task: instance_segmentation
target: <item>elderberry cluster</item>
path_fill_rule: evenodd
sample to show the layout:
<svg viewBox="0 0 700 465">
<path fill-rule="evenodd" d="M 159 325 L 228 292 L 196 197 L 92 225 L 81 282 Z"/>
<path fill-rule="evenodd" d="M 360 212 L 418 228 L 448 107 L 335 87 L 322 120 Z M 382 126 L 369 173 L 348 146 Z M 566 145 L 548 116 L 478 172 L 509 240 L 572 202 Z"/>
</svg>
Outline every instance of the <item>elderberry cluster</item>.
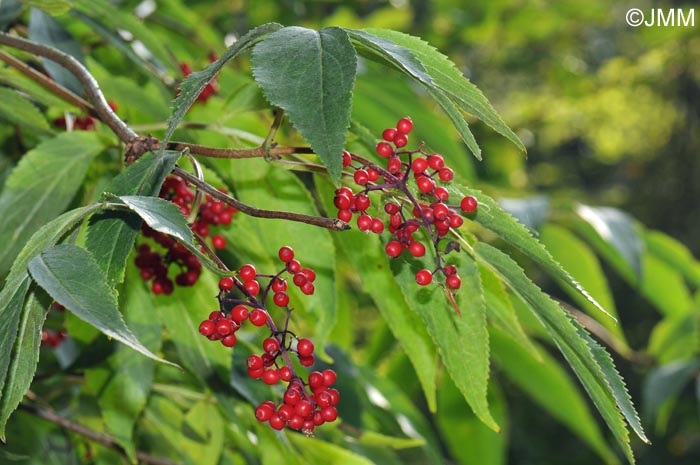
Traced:
<svg viewBox="0 0 700 465">
<path fill-rule="evenodd" d="M 295 371 L 290 357 L 295 355 L 301 366 L 308 367 L 315 363 L 314 346 L 311 340 L 298 337 L 287 328 L 292 310 L 289 306 L 288 284 L 283 274 L 292 275 L 292 282 L 306 295 L 313 294 L 316 274 L 311 268 L 304 268 L 295 257 L 291 247 L 285 246 L 279 249 L 278 256 L 285 266 L 274 275 L 260 275 L 252 264 L 246 264 L 240 267 L 236 277 L 223 277 L 219 283 L 219 310 L 210 313 L 209 317 L 200 323 L 199 330 L 202 335 L 213 341 L 220 341 L 224 346 L 233 347 L 237 342 L 236 333 L 247 320 L 255 327 L 268 326 L 270 333 L 262 342 L 262 353 L 250 355 L 247 360 L 247 375 L 254 379 L 261 379 L 266 385 L 274 385 L 280 382 L 289 382 L 279 409 L 273 401 L 264 401 L 256 410 L 256 419 L 267 422 L 275 429 L 282 429 L 285 425 L 310 435 L 316 426 L 336 420 L 338 414 L 335 407 L 339 399 L 338 391 L 330 387 L 335 383 L 336 375 L 332 370 L 311 373 L 306 382 Z M 270 295 L 275 306 L 286 309 L 286 318 L 283 329 L 278 329 L 267 310 L 265 303 Z M 262 288 L 261 280 L 268 280 Z"/>
<path fill-rule="evenodd" d="M 385 169 L 346 151 L 343 154 L 343 167 L 354 171 L 352 180 L 362 189 L 356 193 L 348 187 L 341 187 L 335 191 L 334 205 L 338 208 L 338 218 L 346 222 L 350 222 L 354 214 L 358 214 L 356 227 L 365 232 L 382 233 L 386 226 L 392 236 L 384 248 L 389 257 L 397 259 L 406 249 L 413 256 L 419 258 L 425 256 L 428 246 L 435 251 L 436 266 L 433 270 L 423 269 L 416 273 L 416 281 L 420 286 L 431 283 L 436 272 L 445 276 L 445 286 L 455 292 L 462 284 L 454 265 L 443 264 L 444 256 L 455 245 L 441 245 L 449 231 L 461 227 L 464 221 L 462 214 L 474 214 L 478 207 L 478 200 L 472 196 L 464 196 L 458 204 L 449 204 L 450 193 L 444 185 L 452 181 L 455 172 L 446 165 L 442 155 L 425 151 L 422 143 L 417 150 L 398 150 L 408 145 L 408 136 L 413 129 L 411 118 L 400 118 L 395 128 L 387 128 L 382 133 L 382 140 L 376 146 L 376 153 L 387 160 Z M 369 192 L 380 191 L 388 201 L 384 202 L 383 211 L 389 215 L 386 225 L 382 219 L 370 216 L 367 211 L 371 204 Z"/>
<path fill-rule="evenodd" d="M 160 250 L 155 250 L 149 245 L 145 243 L 139 245 L 135 263 L 139 268 L 141 277 L 144 281 L 152 281 L 151 288 L 154 294 L 161 294 L 170 295 L 173 291 L 175 284 L 185 287 L 192 286 L 198 281 L 202 267 L 196 256 L 181 244 L 167 235 L 154 230 L 144 223 L 141 228 L 142 235 L 153 240 Z M 191 226 L 192 230 L 204 239 L 210 235 L 210 226 L 229 225 L 236 209 L 221 202 L 214 201 L 210 196 L 206 196 L 206 201 L 200 205 L 196 218 Z M 185 180 L 176 176 L 168 176 L 163 183 L 159 196 L 176 204 L 186 216 L 190 215 L 195 196 Z M 211 237 L 212 246 L 217 249 L 222 249 L 226 247 L 226 239 L 220 235 L 215 235 Z M 170 269 L 174 269 L 175 279 L 170 279 Z"/>
</svg>

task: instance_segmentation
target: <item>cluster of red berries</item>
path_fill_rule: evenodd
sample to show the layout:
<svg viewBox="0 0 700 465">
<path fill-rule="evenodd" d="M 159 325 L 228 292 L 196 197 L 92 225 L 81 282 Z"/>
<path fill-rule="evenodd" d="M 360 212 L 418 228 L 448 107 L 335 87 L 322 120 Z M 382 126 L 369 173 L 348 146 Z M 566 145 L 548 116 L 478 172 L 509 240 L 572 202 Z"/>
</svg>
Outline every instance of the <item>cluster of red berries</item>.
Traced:
<svg viewBox="0 0 700 465">
<path fill-rule="evenodd" d="M 339 392 L 331 386 L 336 382 L 336 373 L 329 368 L 321 372 L 315 371 L 309 374 L 307 384 L 299 378 L 289 378 L 289 383 L 283 396 L 282 403 L 278 406 L 272 401 L 265 401 L 256 408 L 255 414 L 258 421 L 263 422 L 268 422 L 273 429 L 280 430 L 287 426 L 292 429 L 301 431 L 305 434 L 310 435 L 316 426 L 320 426 L 327 422 L 334 422 L 338 416 L 338 412 L 336 408 L 340 398 Z M 249 356 L 248 365 L 264 363 L 257 358 L 252 361 Z"/>
<path fill-rule="evenodd" d="M 204 88 L 201 93 L 196 97 L 196 102 L 202 103 L 206 103 L 209 98 L 218 93 L 218 85 L 216 81 L 218 77 L 214 77 Z M 184 77 L 188 76 L 193 73 L 191 66 L 186 62 L 182 62 L 184 63 L 180 63 L 179 67 Z M 208 57 L 209 63 L 216 61 L 217 57 L 211 53 Z"/>
<path fill-rule="evenodd" d="M 410 118 L 400 118 L 395 128 L 388 128 L 383 131 L 381 140 L 376 147 L 376 153 L 387 160 L 386 169 L 364 162 L 358 166 L 353 165 L 353 161 L 359 158 L 345 151 L 343 155 L 343 167 L 354 170 L 353 181 L 363 189 L 355 194 L 349 187 L 342 187 L 335 191 L 334 203 L 338 210 L 338 218 L 346 222 L 351 220 L 354 213 L 358 213 L 357 226 L 360 231 L 382 233 L 386 226 L 392 236 L 384 249 L 389 257 L 397 259 L 406 249 L 414 257 L 423 257 L 426 253 L 426 243 L 434 248 L 437 264 L 435 270 L 422 269 L 416 273 L 416 281 L 420 286 L 432 283 L 435 272 L 441 272 L 445 277 L 445 285 L 452 290 L 460 289 L 461 281 L 454 265 L 443 265 L 439 242 L 450 230 L 461 227 L 464 221 L 462 214 L 474 214 L 479 204 L 474 196 L 464 196 L 458 205 L 449 204 L 449 191 L 442 185 L 451 182 L 455 172 L 445 164 L 444 158 L 439 154 L 425 152 L 422 145 L 416 150 L 398 150 L 408 145 L 408 136 L 414 127 Z M 389 216 L 387 225 L 379 218 L 373 218 L 366 212 L 371 204 L 368 194 L 372 191 L 380 191 L 394 196 L 396 200 L 385 202 L 383 210 Z M 414 235 L 422 228 L 426 233 L 425 243 Z M 416 187 L 409 186 L 412 180 Z"/>
<path fill-rule="evenodd" d="M 41 345 L 47 345 L 52 348 L 56 348 L 66 339 L 67 335 L 66 331 L 62 330 L 55 330 L 44 328 L 42 328 L 41 339 Z M 54 301 L 51 306 L 49 310 L 55 310 L 62 313 L 66 310 L 64 306 L 55 301 Z"/>
<path fill-rule="evenodd" d="M 201 265 L 197 257 L 180 243 L 165 234 L 155 231 L 144 223 L 141 230 L 144 237 L 150 238 L 164 249 L 162 252 L 155 251 L 147 244 L 140 244 L 135 260 L 136 265 L 140 268 L 142 279 L 146 281 L 152 280 L 151 288 L 154 294 L 161 294 L 170 295 L 173 291 L 175 284 L 182 286 L 193 286 L 198 280 L 201 273 Z M 205 202 L 200 205 L 196 219 L 191 226 L 193 231 L 203 238 L 209 237 L 210 231 L 210 226 L 229 225 L 236 210 L 232 207 L 207 196 Z M 184 179 L 176 176 L 168 176 L 162 186 L 159 196 L 176 204 L 186 216 L 190 214 L 195 195 Z M 226 239 L 220 235 L 214 235 L 211 239 L 213 248 L 222 249 L 226 247 Z M 178 270 L 174 281 L 168 276 L 171 265 Z"/>
</svg>

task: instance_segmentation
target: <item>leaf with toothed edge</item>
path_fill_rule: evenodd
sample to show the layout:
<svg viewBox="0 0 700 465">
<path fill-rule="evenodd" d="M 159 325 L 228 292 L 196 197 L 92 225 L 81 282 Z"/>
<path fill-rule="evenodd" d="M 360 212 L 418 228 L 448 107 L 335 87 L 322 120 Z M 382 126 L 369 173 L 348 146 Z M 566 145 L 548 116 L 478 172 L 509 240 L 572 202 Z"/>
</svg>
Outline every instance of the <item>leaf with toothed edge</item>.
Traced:
<svg viewBox="0 0 700 465">
<path fill-rule="evenodd" d="M 635 411 L 622 381 L 611 360 L 602 347 L 598 346 L 575 320 L 528 278 L 516 262 L 505 253 L 483 242 L 479 242 L 473 246 L 478 260 L 498 274 L 513 292 L 526 302 L 531 311 L 545 327 L 555 343 L 574 371 L 619 444 L 624 451 L 629 462 L 634 464 L 634 458 L 629 439 L 629 433 L 626 426 L 625 419 L 642 440 L 648 441 L 642 429 Z"/>
<path fill-rule="evenodd" d="M 216 76 L 227 62 L 233 59 L 240 53 L 247 50 L 270 34 L 282 28 L 278 23 L 267 23 L 251 30 L 238 40 L 217 60 L 213 62 L 201 71 L 192 73 L 181 82 L 179 94 L 173 102 L 173 112 L 168 121 L 168 126 L 164 137 L 161 143 L 161 151 L 165 148 L 170 140 L 176 128 L 196 99 L 209 82 Z"/>
<path fill-rule="evenodd" d="M 600 305 L 595 298 L 588 293 L 550 254 L 537 238 L 533 237 L 526 227 L 521 224 L 511 215 L 505 211 L 491 198 L 480 191 L 463 186 L 453 185 L 450 189 L 452 195 L 459 198 L 469 195 L 473 196 L 478 200 L 479 204 L 477 211 L 474 215 L 473 220 L 496 234 L 509 244 L 522 252 L 552 275 L 560 279 L 575 289 L 589 301 L 595 308 L 614 321 L 618 321 Z"/>
<path fill-rule="evenodd" d="M 264 40 L 256 45 L 252 53 L 253 75 L 266 98 L 272 105 L 282 108 L 292 124 L 306 140 L 322 161 L 335 184 L 339 184 L 342 168 L 342 155 L 350 122 L 352 95 L 357 69 L 356 52 L 344 30 L 336 27 L 324 28 L 319 31 L 298 27 L 287 27 L 271 34 Z"/>
</svg>

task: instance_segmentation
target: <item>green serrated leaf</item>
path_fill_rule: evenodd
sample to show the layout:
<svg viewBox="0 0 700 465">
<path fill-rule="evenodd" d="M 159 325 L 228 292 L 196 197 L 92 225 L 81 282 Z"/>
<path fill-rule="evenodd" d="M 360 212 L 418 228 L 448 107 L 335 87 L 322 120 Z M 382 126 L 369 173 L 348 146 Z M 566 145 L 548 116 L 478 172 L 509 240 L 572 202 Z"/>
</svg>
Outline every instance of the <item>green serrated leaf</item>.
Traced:
<svg viewBox="0 0 700 465">
<path fill-rule="evenodd" d="M 137 196 L 121 196 L 117 198 L 134 211 L 153 229 L 173 237 L 184 243 L 194 246 L 193 235 L 182 212 L 174 203 L 157 197 Z"/>
<path fill-rule="evenodd" d="M 489 371 L 489 350 L 488 333 L 486 329 L 485 304 L 476 262 L 465 254 L 462 254 L 457 265 L 462 281 L 460 292 L 455 298 L 461 315 L 444 303 L 436 307 L 436 302 L 446 302 L 448 297 L 442 294 L 448 292 L 437 286 L 421 287 L 416 284 L 415 277 L 416 268 L 407 262 L 396 260 L 391 263 L 394 274 L 410 307 L 420 315 L 441 356 L 449 374 L 473 411 L 482 422 L 495 431 L 500 429 L 492 417 L 488 407 L 487 394 Z"/>
<path fill-rule="evenodd" d="M 491 337 L 494 359 L 499 368 L 545 410 L 576 434 L 603 458 L 606 463 L 618 463 L 617 458 L 607 445 L 603 436 L 585 401 L 567 374 L 553 358 L 540 348 L 541 361 L 537 361 L 519 347 L 500 330 L 492 329 Z"/>
<path fill-rule="evenodd" d="M 52 132 L 44 115 L 28 100 L 13 90 L 6 88 L 0 88 L 0 118 L 4 119 L 23 128 L 28 128 L 36 130 L 42 133 L 50 133 Z"/>
<path fill-rule="evenodd" d="M 39 358 L 39 350 L 41 342 L 41 329 L 46 315 L 45 308 L 41 304 L 33 292 L 28 299 L 23 310 L 16 341 L 16 345 L 0 400 L 0 440 L 5 441 L 5 426 L 11 414 L 15 411 L 33 380 Z"/>
<path fill-rule="evenodd" d="M 177 366 L 158 357 L 140 343 L 126 325 L 118 309 L 115 295 L 94 258 L 89 251 L 71 244 L 61 244 L 49 248 L 29 261 L 29 270 L 34 280 L 56 300 L 81 319 L 91 324 L 107 335 L 123 343 L 146 356 L 158 361 Z"/>
<path fill-rule="evenodd" d="M 31 8 L 30 13 L 28 32 L 30 40 L 53 47 L 71 56 L 85 66 L 85 58 L 81 46 L 61 24 L 50 15 L 41 10 L 36 8 Z M 77 95 L 83 95 L 83 87 L 76 77 L 64 67 L 53 61 L 42 57 L 41 60 L 47 72 L 53 80 L 70 90 Z"/>
<path fill-rule="evenodd" d="M 316 438 L 307 438 L 301 435 L 294 434 L 287 436 L 290 440 L 298 449 L 310 464 L 319 465 L 376 465 L 372 461 L 349 450 L 328 442 L 322 441 Z"/>
<path fill-rule="evenodd" d="M 474 221 L 491 230 L 512 246 L 518 249 L 541 266 L 549 273 L 574 288 L 590 302 L 599 311 L 608 317 L 614 320 L 612 316 L 562 267 L 530 232 L 512 216 L 503 210 L 493 199 L 479 191 L 462 186 L 453 186 L 452 190 L 461 198 L 466 195 L 471 195 L 478 199 L 479 205 L 477 212 L 474 217 Z"/>
<path fill-rule="evenodd" d="M 516 294 L 528 304 L 529 308 L 544 326 L 578 377 L 625 453 L 630 463 L 635 463 L 624 419 L 627 420 L 642 440 L 648 441 L 636 418 L 636 414 L 622 382 L 606 352 L 600 346 L 594 347 L 595 343 L 570 315 L 565 312 L 527 277 L 519 266 L 508 255 L 480 241 L 474 248 L 480 261 L 497 273 Z"/>
<path fill-rule="evenodd" d="M 482 160 L 481 150 L 476 141 L 470 129 L 468 124 L 460 110 L 444 93 L 437 89 L 428 88 L 428 93 L 438 102 L 452 122 L 464 142 L 472 153 L 478 160 Z"/>
<path fill-rule="evenodd" d="M 24 155 L 22 159 L 10 175 L 0 196 L 0 217 L 4 218 L 0 226 L 0 243 L 4 244 L 0 251 L 0 274 L 6 272 L 15 257 L 30 236 L 43 225 L 57 216 L 67 207 L 79 189 L 89 164 L 95 156 L 103 150 L 105 141 L 93 132 L 77 132 L 63 133 L 40 144 Z"/>
<path fill-rule="evenodd" d="M 68 0 L 21 0 L 22 3 L 28 6 L 33 7 L 39 8 L 43 10 L 47 13 L 53 16 L 58 16 L 64 14 L 72 8 L 72 3 Z"/>
<path fill-rule="evenodd" d="M 283 27 L 277 23 L 268 23 L 251 30 L 238 40 L 218 59 L 199 72 L 194 72 L 185 78 L 181 84 L 179 94 L 172 103 L 173 112 L 168 121 L 168 127 L 161 143 L 161 148 L 166 146 L 177 126 L 205 87 L 211 81 L 227 62 L 233 59 L 239 54 L 247 50 L 272 33 Z"/>
<path fill-rule="evenodd" d="M 338 185 L 342 168 L 342 154 L 350 121 L 352 94 L 357 67 L 355 50 L 343 28 L 325 28 L 319 31 L 298 27 L 287 27 L 271 34 L 253 48 L 253 74 L 268 101 L 273 105 L 284 109 L 290 121 L 306 140 L 325 165 L 332 180 Z"/>
<path fill-rule="evenodd" d="M 17 336 L 24 301 L 31 281 L 26 274 L 12 287 L 5 286 L 1 294 L 4 298 L 0 307 L 0 349 L 3 349 L 0 353 L 0 390 L 3 389 L 12 357 L 12 349 Z M 0 429 L 4 428 L 4 423 L 0 423 Z"/>
<path fill-rule="evenodd" d="M 475 115 L 518 147 L 522 152 L 526 152 L 525 147 L 515 133 L 502 120 L 483 93 L 462 74 L 451 60 L 420 38 L 392 30 L 384 29 L 367 29 L 366 32 L 390 41 L 409 50 L 420 62 L 430 77 L 434 87 L 442 91 L 463 110 Z"/>
<path fill-rule="evenodd" d="M 135 213 L 118 211 L 107 211 L 94 216 L 91 220 L 87 232 L 85 247 L 91 252 L 106 275 L 109 284 L 114 285 L 122 281 L 127 258 L 132 249 L 137 234 L 141 224 L 141 219 Z M 157 195 L 166 176 L 171 172 L 180 156 L 179 152 L 166 152 L 162 155 L 158 155 L 148 152 L 113 179 L 106 191 L 116 195 L 132 195 L 153 196 Z"/>
</svg>

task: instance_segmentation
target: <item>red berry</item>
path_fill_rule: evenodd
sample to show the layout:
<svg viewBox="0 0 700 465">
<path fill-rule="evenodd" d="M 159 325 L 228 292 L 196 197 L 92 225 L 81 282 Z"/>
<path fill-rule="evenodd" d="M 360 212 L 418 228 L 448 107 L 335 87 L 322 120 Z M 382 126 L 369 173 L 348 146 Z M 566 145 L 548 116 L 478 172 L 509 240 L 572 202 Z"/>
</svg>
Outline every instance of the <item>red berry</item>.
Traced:
<svg viewBox="0 0 700 465">
<path fill-rule="evenodd" d="M 287 366 L 283 366 L 278 369 L 278 372 L 281 380 L 289 382 L 292 378 L 292 374 L 291 369 Z"/>
<path fill-rule="evenodd" d="M 432 275 L 430 271 L 425 269 L 423 269 L 416 273 L 416 281 L 419 285 L 424 286 L 430 284 L 432 281 Z"/>
<path fill-rule="evenodd" d="M 476 211 L 478 206 L 478 202 L 476 198 L 472 196 L 466 196 L 461 200 L 460 207 L 465 213 L 472 213 Z"/>
<path fill-rule="evenodd" d="M 287 263 L 287 269 L 292 273 L 298 273 L 301 269 L 301 265 L 299 261 L 294 259 L 293 259 L 288 262 Z"/>
<path fill-rule="evenodd" d="M 385 141 L 392 142 L 397 133 L 397 129 L 393 128 L 386 128 L 382 133 L 382 137 Z"/>
<path fill-rule="evenodd" d="M 397 131 L 403 134 L 408 134 L 412 131 L 413 127 L 413 125 L 412 121 L 409 117 L 405 117 L 400 119 L 397 123 L 396 128 Z"/>
<path fill-rule="evenodd" d="M 401 169 L 401 160 L 397 157 L 393 157 L 388 160 L 387 165 L 387 169 L 390 173 L 394 174 L 398 173 Z"/>
<path fill-rule="evenodd" d="M 312 283 L 307 281 L 304 285 L 301 286 L 301 291 L 306 295 L 311 295 L 314 293 L 315 289 L 314 285 Z"/>
<path fill-rule="evenodd" d="M 295 413 L 301 417 L 305 417 L 313 412 L 314 409 L 310 402 L 306 400 L 301 400 L 300 402 L 296 404 L 295 409 Z"/>
<path fill-rule="evenodd" d="M 339 210 L 337 215 L 338 219 L 347 223 L 351 221 L 353 215 L 351 210 L 347 209 L 342 209 L 340 210 Z"/>
<path fill-rule="evenodd" d="M 357 222 L 358 229 L 361 231 L 366 232 L 371 228 L 372 221 L 372 217 L 368 215 L 364 214 L 363 214 L 358 217 Z"/>
<path fill-rule="evenodd" d="M 289 263 L 294 257 L 294 252 L 292 248 L 288 246 L 284 246 L 279 249 L 278 255 L 281 261 L 285 263 Z"/>
<path fill-rule="evenodd" d="M 256 276 L 256 270 L 254 266 L 250 264 L 248 264 L 241 266 L 239 270 L 239 274 L 242 280 L 245 282 L 253 280 Z"/>
<path fill-rule="evenodd" d="M 295 274 L 293 278 L 293 282 L 296 286 L 300 287 L 304 285 L 308 280 L 305 274 L 299 272 Z"/>
<path fill-rule="evenodd" d="M 365 211 L 370 206 L 371 202 L 368 196 L 367 196 L 363 194 L 358 194 L 355 198 L 355 209 L 358 211 Z"/>
<path fill-rule="evenodd" d="M 363 169 L 360 169 L 355 172 L 353 177 L 357 185 L 366 185 L 369 181 L 369 177 L 367 171 Z"/>
<path fill-rule="evenodd" d="M 352 201 L 350 197 L 349 197 L 345 194 L 339 194 L 334 197 L 334 206 L 340 210 L 343 210 L 350 209 L 352 205 Z"/>
<path fill-rule="evenodd" d="M 417 257 L 421 257 L 425 255 L 426 251 L 426 249 L 424 245 L 420 242 L 413 242 L 409 247 L 409 251 L 412 256 Z"/>
<path fill-rule="evenodd" d="M 223 291 L 227 291 L 232 289 L 234 284 L 233 278 L 231 277 L 224 277 L 220 279 L 219 284 L 219 289 Z"/>
<path fill-rule="evenodd" d="M 435 219 L 441 220 L 447 217 L 450 212 L 449 208 L 444 204 L 439 203 L 434 205 L 433 210 L 433 215 Z"/>
<path fill-rule="evenodd" d="M 266 370 L 263 374 L 262 378 L 264 383 L 269 385 L 273 385 L 277 383 L 279 380 L 279 375 L 276 369 L 269 369 L 271 370 Z"/>
<path fill-rule="evenodd" d="M 210 313 L 208 319 L 215 322 L 216 320 L 217 322 L 219 318 L 224 316 L 224 314 L 220 311 L 214 311 Z"/>
<path fill-rule="evenodd" d="M 384 223 L 379 218 L 375 218 L 372 220 L 371 227 L 371 231 L 377 234 L 383 233 L 384 229 Z"/>
<path fill-rule="evenodd" d="M 337 409 L 335 407 L 329 406 L 331 407 L 326 407 L 321 410 L 321 415 L 323 419 L 327 422 L 332 422 L 336 420 L 338 415 Z"/>
<path fill-rule="evenodd" d="M 297 351 L 300 356 L 309 356 L 313 354 L 314 348 L 313 342 L 306 338 L 303 338 L 298 340 L 297 347 Z"/>
<path fill-rule="evenodd" d="M 413 170 L 416 174 L 423 174 L 426 170 L 428 167 L 428 163 L 426 159 L 424 158 L 417 158 L 415 159 L 414 159 L 411 166 Z"/>
<path fill-rule="evenodd" d="M 441 155 L 437 154 L 430 155 L 427 160 L 430 167 L 435 170 L 439 170 L 443 168 L 444 166 L 444 159 Z"/>
<path fill-rule="evenodd" d="M 460 215 L 456 214 L 452 214 L 449 218 L 450 223 L 450 227 L 455 229 L 461 227 L 461 226 L 464 222 L 464 220 Z"/>
<path fill-rule="evenodd" d="M 455 290 L 459 289 L 461 285 L 461 281 L 460 277 L 456 274 L 452 274 L 446 277 L 446 285 L 451 289 Z"/>
<path fill-rule="evenodd" d="M 259 327 L 265 325 L 267 321 L 267 315 L 265 311 L 261 309 L 256 309 L 249 315 L 249 319 L 252 324 Z"/>
<path fill-rule="evenodd" d="M 250 280 L 252 281 L 247 281 L 244 283 L 244 287 L 248 293 L 252 295 L 253 296 L 257 296 L 260 290 L 260 284 L 255 280 Z"/>
<path fill-rule="evenodd" d="M 241 305 L 237 305 L 232 308 L 231 313 L 231 319 L 237 323 L 241 323 L 246 320 L 249 316 L 249 311 L 245 306 Z"/>
<path fill-rule="evenodd" d="M 416 181 L 418 187 L 421 192 L 426 193 L 430 193 L 433 189 L 435 185 L 434 181 L 430 178 L 426 176 L 421 175 Z"/>
<path fill-rule="evenodd" d="M 387 158 L 393 155 L 394 151 L 390 144 L 387 142 L 379 142 L 376 147 L 376 153 L 382 157 Z"/>
<path fill-rule="evenodd" d="M 378 171 L 373 168 L 367 168 L 367 173 L 369 181 L 374 182 L 378 180 L 380 176 Z"/>
<path fill-rule="evenodd" d="M 279 415 L 275 414 L 274 414 L 269 418 L 269 423 L 272 428 L 276 430 L 282 430 L 284 427 L 286 423 Z"/>
<path fill-rule="evenodd" d="M 448 182 L 452 180 L 454 176 L 454 173 L 452 169 L 447 167 L 443 167 L 445 168 L 440 169 L 438 175 L 441 181 L 446 182 Z"/>
<path fill-rule="evenodd" d="M 457 271 L 455 266 L 453 265 L 445 265 L 444 268 L 444 272 L 446 276 L 452 275 L 456 273 Z"/>
<path fill-rule="evenodd" d="M 325 386 L 329 386 L 333 385 L 336 381 L 337 377 L 336 372 L 330 369 L 327 369 L 322 372 L 323 379 L 323 383 Z"/>
<path fill-rule="evenodd" d="M 299 356 L 299 360 L 301 365 L 305 367 L 309 367 L 309 366 L 313 365 L 315 360 L 313 355 L 310 355 L 306 356 Z"/>
<path fill-rule="evenodd" d="M 352 162 L 352 159 L 350 153 L 344 150 L 342 156 L 342 166 L 345 167 L 349 166 Z"/>
<path fill-rule="evenodd" d="M 276 338 L 271 337 L 264 339 L 262 346 L 264 351 L 268 353 L 273 355 L 279 351 L 280 347 L 280 345 Z"/>
<path fill-rule="evenodd" d="M 262 368 L 258 368 L 260 369 L 248 369 L 247 372 L 249 377 L 253 379 L 258 379 L 262 377 L 264 373 L 264 369 Z"/>
<path fill-rule="evenodd" d="M 390 203 L 385 204 L 384 209 L 387 214 L 393 215 L 399 212 L 401 207 L 397 204 L 392 202 L 388 202 Z"/>
<path fill-rule="evenodd" d="M 274 294 L 273 299 L 274 304 L 278 306 L 279 307 L 286 307 L 289 303 L 289 296 L 284 292 L 278 292 Z"/>
<path fill-rule="evenodd" d="M 248 369 L 254 370 L 261 369 L 264 367 L 263 361 L 261 357 L 257 355 L 253 354 L 254 355 L 250 355 L 247 359 L 247 365 Z"/>
<path fill-rule="evenodd" d="M 276 293 L 280 292 L 284 292 L 288 289 L 287 281 L 283 279 L 279 278 L 275 278 L 272 283 L 272 287 L 271 285 L 272 290 Z"/>
<path fill-rule="evenodd" d="M 215 323 L 209 320 L 203 320 L 199 327 L 199 332 L 203 335 L 208 337 L 209 336 L 213 334 L 216 328 L 216 327 Z"/>
<path fill-rule="evenodd" d="M 264 403 L 256 408 L 255 415 L 257 420 L 261 422 L 269 421 L 272 416 L 274 412 L 274 408 L 269 406 L 270 405 Z"/>
<path fill-rule="evenodd" d="M 386 245 L 385 250 L 388 256 L 392 258 L 395 258 L 401 255 L 403 248 L 401 244 L 397 241 L 391 241 Z"/>
<path fill-rule="evenodd" d="M 324 378 L 321 372 L 315 371 L 311 373 L 310 373 L 308 377 L 308 382 L 309 386 L 313 389 L 320 387 L 324 385 Z"/>
<path fill-rule="evenodd" d="M 288 420 L 287 425 L 290 428 L 296 430 L 302 429 L 303 425 L 304 425 L 305 421 L 303 417 L 299 415 L 294 415 L 293 417 Z"/>
<path fill-rule="evenodd" d="M 305 276 L 306 276 L 308 282 L 314 282 L 316 278 L 316 273 L 310 268 L 304 268 L 299 271 Z"/>
<path fill-rule="evenodd" d="M 236 334 L 230 334 L 226 336 L 221 340 L 223 345 L 227 347 L 232 347 L 236 345 L 237 339 L 235 335 Z"/>
<path fill-rule="evenodd" d="M 212 246 L 216 249 L 224 249 L 226 246 L 226 240 L 223 236 L 219 235 L 216 235 L 212 237 Z"/>
<path fill-rule="evenodd" d="M 449 197 L 449 192 L 446 188 L 442 187 L 436 187 L 434 190 L 433 195 L 439 200 L 443 202 L 447 201 Z"/>
<path fill-rule="evenodd" d="M 232 333 L 233 329 L 233 325 L 230 320 L 226 318 L 221 318 L 216 324 L 216 332 L 222 336 L 226 336 Z"/>
<path fill-rule="evenodd" d="M 396 147 L 399 148 L 406 146 L 408 143 L 408 139 L 406 135 L 405 134 L 401 134 L 399 133 L 394 137 L 393 142 Z"/>
</svg>

